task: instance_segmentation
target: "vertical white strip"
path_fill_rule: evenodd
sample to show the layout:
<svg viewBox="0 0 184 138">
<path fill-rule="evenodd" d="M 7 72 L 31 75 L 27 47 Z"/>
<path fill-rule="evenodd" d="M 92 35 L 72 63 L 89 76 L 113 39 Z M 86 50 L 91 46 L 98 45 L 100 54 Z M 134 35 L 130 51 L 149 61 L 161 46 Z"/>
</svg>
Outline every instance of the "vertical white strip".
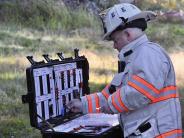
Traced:
<svg viewBox="0 0 184 138">
<path fill-rule="evenodd" d="M 62 92 L 62 79 L 61 72 L 57 72 L 57 81 L 58 93 L 59 98 L 58 101 L 59 106 L 58 104 L 59 110 L 58 108 L 59 112 L 59 115 L 63 114 L 63 104 L 61 90 Z"/>
<path fill-rule="evenodd" d="M 68 104 L 69 100 L 69 94 L 67 90 L 65 95 L 66 99 L 66 104 Z"/>
<path fill-rule="evenodd" d="M 70 73 L 70 87 L 71 89 L 74 85 L 73 79 L 75 79 L 73 77 L 74 73 L 73 75 L 73 70 L 71 68 Z"/>
<path fill-rule="evenodd" d="M 55 71 L 55 92 L 56 98 L 55 96 L 56 102 L 56 114 L 59 115 L 60 115 L 59 112 L 59 102 L 58 104 L 59 100 L 58 97 L 59 99 L 59 76 L 60 78 L 59 73 L 58 71 Z M 57 93 L 58 90 L 58 95 Z"/>
<path fill-rule="evenodd" d="M 63 93 L 64 91 L 63 95 L 64 94 L 66 99 L 66 103 L 65 104 L 69 103 L 68 102 L 68 100 L 69 98 L 67 93 L 68 89 L 67 91 L 68 87 L 68 83 L 67 70 L 65 70 L 64 73 L 64 89 Z"/>
<path fill-rule="evenodd" d="M 74 80 L 74 74 L 73 67 L 70 71 L 70 88 L 71 88 L 70 93 L 71 101 L 73 98 L 73 94 Z"/>
<path fill-rule="evenodd" d="M 83 78 L 82 73 L 82 69 L 79 69 L 79 80 L 80 86 L 79 84 L 80 97 L 82 97 L 82 89 L 81 85 L 83 85 Z"/>
<path fill-rule="evenodd" d="M 42 77 L 43 87 L 43 93 L 45 96 L 48 95 L 48 88 L 47 83 L 47 79 L 46 75 L 48 74 L 44 74 Z M 44 99 L 44 104 L 45 118 L 46 120 L 49 119 L 49 109 L 48 106 L 49 108 L 48 99 Z"/>
<path fill-rule="evenodd" d="M 78 69 L 75 70 L 76 74 L 76 86 L 79 86 L 79 82 L 80 78 L 79 77 L 79 73 Z"/>
<path fill-rule="evenodd" d="M 40 102 L 38 103 L 37 104 L 37 113 L 41 118 L 42 116 L 42 109 L 41 102 Z M 37 116 L 38 122 L 39 123 L 43 121 L 38 117 Z"/>
<path fill-rule="evenodd" d="M 50 88 L 51 94 L 52 96 L 51 101 L 52 99 L 53 109 L 53 116 L 51 117 L 55 117 L 56 115 L 56 104 L 55 97 L 56 99 L 55 94 L 55 90 L 54 81 L 52 73 L 52 69 L 50 74 L 49 74 Z"/>
<path fill-rule="evenodd" d="M 64 89 L 67 89 L 68 87 L 68 81 L 67 74 L 67 70 L 65 70 L 64 73 Z"/>
<path fill-rule="evenodd" d="M 40 86 L 39 77 L 35 76 L 34 77 L 35 90 L 36 98 L 35 96 L 36 100 L 37 101 L 37 100 L 40 95 Z M 42 111 L 41 106 L 41 102 L 38 102 L 39 103 L 35 103 L 37 104 L 36 107 L 37 111 L 36 111 L 38 115 L 42 117 Z M 41 121 L 41 120 L 38 116 L 37 119 L 39 124 Z"/>
<path fill-rule="evenodd" d="M 71 89 L 71 100 L 73 100 L 74 99 L 73 92 L 74 89 Z"/>
</svg>

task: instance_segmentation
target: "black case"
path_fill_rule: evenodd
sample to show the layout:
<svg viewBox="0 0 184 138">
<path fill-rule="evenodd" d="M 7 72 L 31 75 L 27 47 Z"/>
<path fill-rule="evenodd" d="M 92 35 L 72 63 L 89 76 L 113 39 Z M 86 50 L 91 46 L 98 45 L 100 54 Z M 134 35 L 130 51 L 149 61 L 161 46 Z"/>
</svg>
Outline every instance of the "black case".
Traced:
<svg viewBox="0 0 184 138">
<path fill-rule="evenodd" d="M 89 134 L 57 132 L 53 130 L 54 127 L 67 122 L 78 117 L 82 116 L 82 114 L 76 114 L 72 113 L 67 109 L 66 104 L 69 101 L 74 98 L 80 98 L 80 97 L 90 93 L 90 90 L 88 85 L 89 75 L 89 65 L 87 59 L 83 56 L 79 56 L 78 49 L 74 50 L 75 57 L 65 58 L 63 57 L 62 53 L 57 53 L 60 59 L 51 60 L 48 55 L 43 55 L 43 56 L 47 62 L 46 64 L 44 61 L 38 62 L 34 61 L 32 57 L 27 57 L 32 65 L 26 69 L 27 88 L 28 92 L 27 95 L 22 95 L 22 103 L 29 103 L 29 113 L 31 126 L 36 128 L 40 130 L 44 138 L 55 138 L 59 137 L 68 138 L 88 138 L 86 137 L 93 138 L 118 138 L 122 137 L 122 133 L 119 125 L 112 127 L 106 131 L 101 134 Z M 53 131 L 47 131 L 48 129 Z"/>
</svg>

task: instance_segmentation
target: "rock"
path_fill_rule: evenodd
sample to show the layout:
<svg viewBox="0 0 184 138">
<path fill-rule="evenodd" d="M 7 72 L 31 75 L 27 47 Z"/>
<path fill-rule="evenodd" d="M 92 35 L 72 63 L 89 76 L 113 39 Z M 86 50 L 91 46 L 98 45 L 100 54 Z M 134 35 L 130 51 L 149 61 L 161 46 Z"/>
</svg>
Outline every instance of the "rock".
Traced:
<svg viewBox="0 0 184 138">
<path fill-rule="evenodd" d="M 184 11 L 182 10 L 178 11 L 173 11 L 161 12 L 160 10 L 159 15 L 159 20 L 164 21 L 175 22 L 184 23 Z"/>
<path fill-rule="evenodd" d="M 71 9 L 74 9 L 75 10 L 79 8 L 80 7 L 84 8 L 85 9 L 89 12 L 93 14 L 98 14 L 100 10 L 99 8 L 96 4 L 96 3 L 89 0 L 63 0 L 63 2 L 65 5 L 67 7 Z"/>
<path fill-rule="evenodd" d="M 91 1 L 87 2 L 84 6 L 86 9 L 86 10 L 92 14 L 94 14 L 98 15 L 100 11 L 100 9 L 96 4 L 95 2 L 89 2 Z"/>
<path fill-rule="evenodd" d="M 132 3 L 133 4 L 135 0 L 119 0 L 120 3 Z"/>
<path fill-rule="evenodd" d="M 63 0 L 63 4 L 64 3 L 66 7 L 73 9 L 77 9 L 80 5 L 80 4 L 79 0 Z"/>
</svg>

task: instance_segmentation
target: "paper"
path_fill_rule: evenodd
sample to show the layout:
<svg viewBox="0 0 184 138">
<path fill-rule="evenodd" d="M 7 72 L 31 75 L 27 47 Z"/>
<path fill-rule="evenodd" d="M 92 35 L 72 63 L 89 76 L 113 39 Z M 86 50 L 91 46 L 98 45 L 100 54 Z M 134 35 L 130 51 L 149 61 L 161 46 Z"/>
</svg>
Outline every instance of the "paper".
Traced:
<svg viewBox="0 0 184 138">
<path fill-rule="evenodd" d="M 84 133 L 82 132 L 87 133 L 101 133 L 109 129 L 114 126 L 117 126 L 119 124 L 118 120 L 118 116 L 117 114 L 111 115 L 112 114 L 97 113 L 99 114 L 94 113 L 92 114 L 87 114 L 72 120 L 68 122 L 55 127 L 54 128 L 55 131 L 58 132 L 63 132 Z M 46 131 L 51 131 L 50 129 Z"/>
</svg>

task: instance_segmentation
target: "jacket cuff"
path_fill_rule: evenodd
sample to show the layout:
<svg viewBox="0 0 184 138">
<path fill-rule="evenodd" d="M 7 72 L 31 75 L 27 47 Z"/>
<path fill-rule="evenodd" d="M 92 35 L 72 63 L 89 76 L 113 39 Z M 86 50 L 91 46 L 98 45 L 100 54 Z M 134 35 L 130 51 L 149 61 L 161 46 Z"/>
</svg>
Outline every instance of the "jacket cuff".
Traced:
<svg viewBox="0 0 184 138">
<path fill-rule="evenodd" d="M 118 113 L 116 109 L 113 107 L 112 102 L 112 97 L 111 99 L 112 96 L 113 95 L 109 96 L 108 100 L 108 104 L 110 108 L 113 113 Z"/>
<path fill-rule="evenodd" d="M 87 100 L 86 96 L 82 96 L 84 97 L 81 97 L 82 108 L 82 112 L 83 114 L 87 114 L 88 112 Z"/>
</svg>

